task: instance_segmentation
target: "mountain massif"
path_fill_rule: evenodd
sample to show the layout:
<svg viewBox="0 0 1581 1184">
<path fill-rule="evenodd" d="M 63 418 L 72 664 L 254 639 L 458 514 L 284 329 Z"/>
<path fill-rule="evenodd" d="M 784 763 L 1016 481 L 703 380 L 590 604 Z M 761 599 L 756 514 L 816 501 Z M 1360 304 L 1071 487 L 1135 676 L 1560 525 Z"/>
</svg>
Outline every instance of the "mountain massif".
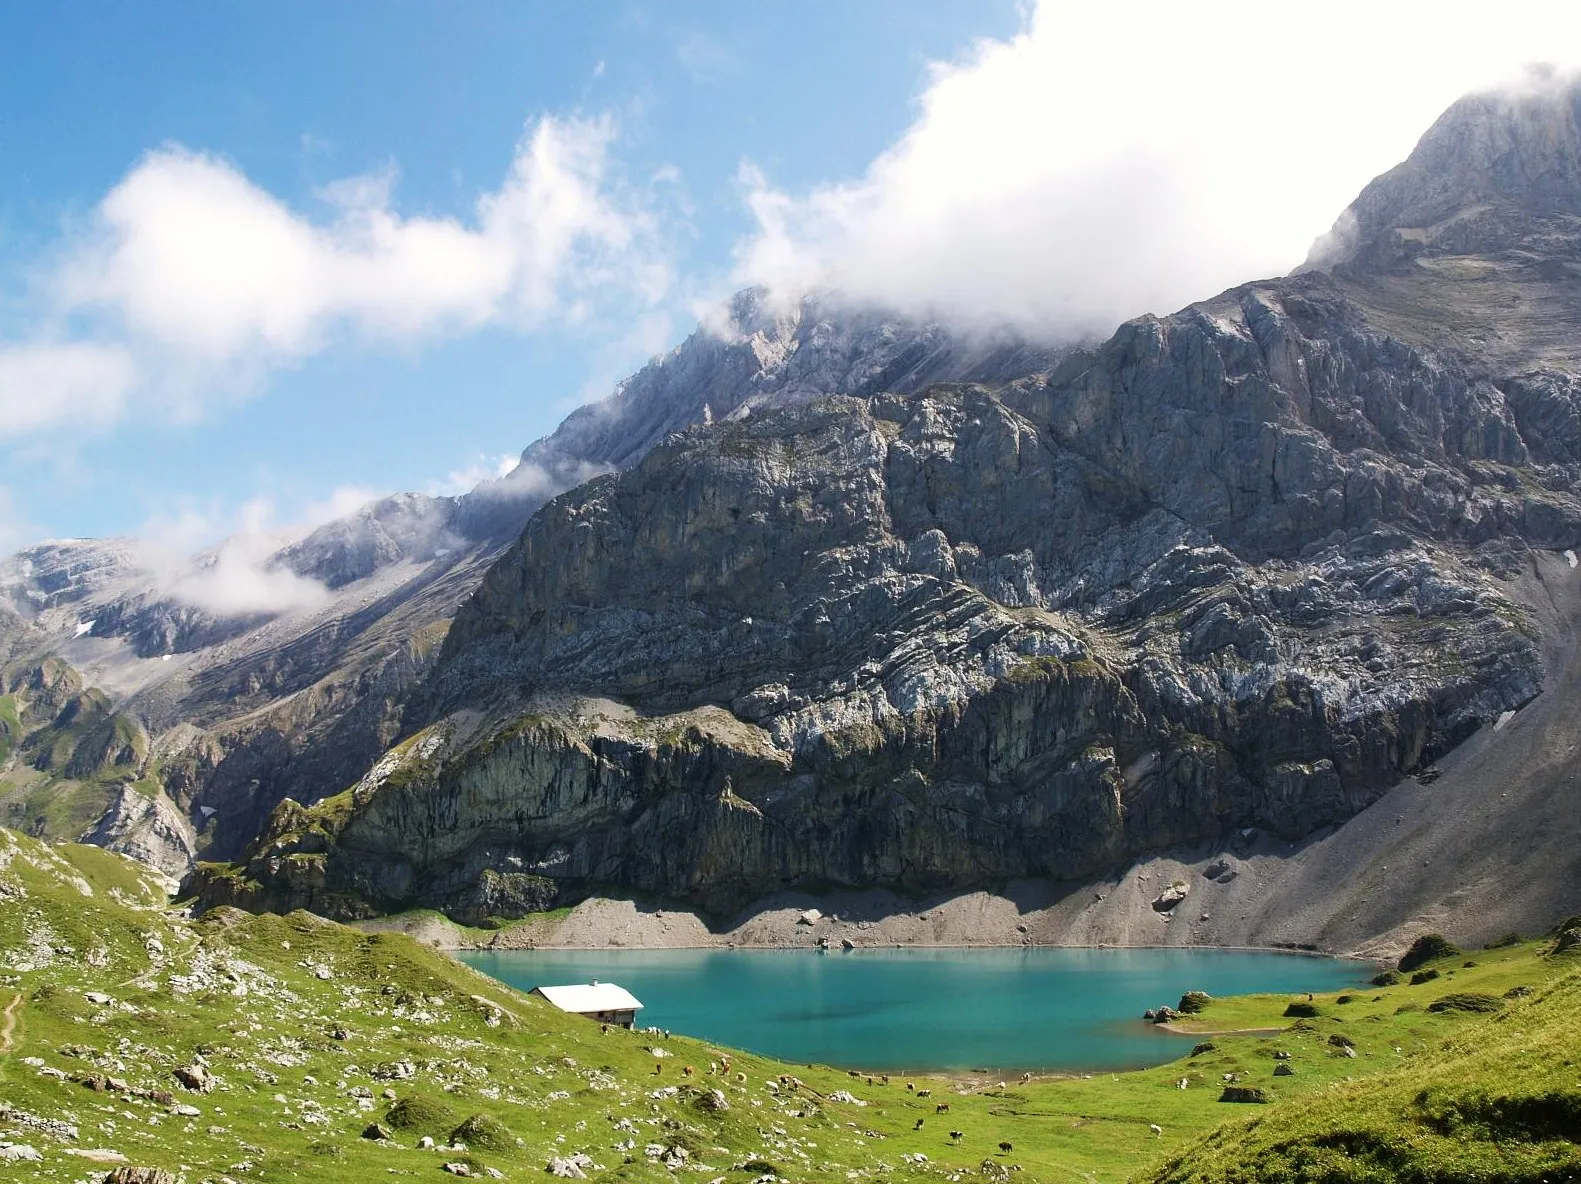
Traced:
<svg viewBox="0 0 1581 1184">
<path fill-rule="evenodd" d="M 79 821 L 124 841 L 174 814 L 193 829 L 183 859 L 206 855 L 190 884 L 207 902 L 357 917 L 427 905 L 467 919 L 509 917 L 616 891 L 684 903 L 721 918 L 773 894 L 881 888 L 923 896 L 1036 881 L 1082 893 L 1138 862 L 1168 856 L 1209 872 L 1203 893 L 1272 884 L 1284 921 L 1226 895 L 1244 928 L 1174 926 L 1169 939 L 1356 943 L 1459 899 L 1551 923 L 1577 862 L 1576 729 L 1553 698 L 1573 686 L 1581 491 L 1581 89 L 1544 75 L 1519 93 L 1468 97 L 1445 113 L 1406 162 L 1369 185 L 1296 275 L 1249 284 L 1079 348 L 957 336 L 946 328 L 812 298 L 782 310 L 757 292 L 527 451 L 514 477 L 459 499 L 392 498 L 281 549 L 267 561 L 327 589 L 319 607 L 259 618 L 207 616 L 161 593 L 114 544 L 53 544 L 12 560 L 6 689 L 15 701 L 12 822 L 70 792 L 108 811 Z M 1387 870 L 1381 810 L 1430 863 L 1461 844 L 1460 882 L 1413 895 L 1425 872 L 1356 903 L 1332 885 Z M 36 690 L 50 661 L 79 682 L 112 745 L 75 738 L 65 765 L 42 759 L 65 710 Z M 1280 859 L 1334 899 L 1325 913 L 1252 873 L 1250 859 Z M 1512 818 L 1539 807 L 1557 822 L 1531 850 L 1511 851 Z M 1162 919 L 1192 890 L 1189 877 L 1143 903 Z M 159 805 L 132 820 L 131 784 Z"/>
</svg>

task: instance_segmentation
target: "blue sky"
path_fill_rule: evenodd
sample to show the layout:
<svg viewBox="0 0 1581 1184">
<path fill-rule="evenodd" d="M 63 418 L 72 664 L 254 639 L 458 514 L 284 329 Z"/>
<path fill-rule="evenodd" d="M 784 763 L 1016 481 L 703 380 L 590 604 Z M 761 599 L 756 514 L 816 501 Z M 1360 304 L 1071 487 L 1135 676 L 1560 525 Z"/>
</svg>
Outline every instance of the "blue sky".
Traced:
<svg viewBox="0 0 1581 1184">
<path fill-rule="evenodd" d="M 400 213 L 468 217 L 479 194 L 497 187 L 529 122 L 542 116 L 609 115 L 615 128 L 610 154 L 626 181 L 638 185 L 669 169 L 661 247 L 677 273 L 671 290 L 651 307 L 656 342 L 671 345 L 689 330 L 691 302 L 728 286 L 732 245 L 751 223 L 736 175 L 745 156 L 791 187 L 856 173 L 906 126 L 929 61 L 958 54 L 973 38 L 1011 34 L 1020 22 L 1013 4 L 963 0 L 868 0 L 856 5 L 742 5 L 738 3 L 271 3 L 0 4 L 0 339 L 25 333 L 38 304 L 38 271 L 147 152 L 172 143 L 225 157 L 253 183 L 308 216 L 320 216 L 315 192 L 343 177 L 395 169 L 392 204 Z M 420 489 L 486 459 L 519 451 L 579 401 L 642 362 L 647 351 L 612 324 L 499 326 L 437 340 L 341 343 L 274 370 L 185 423 L 154 412 L 130 414 L 108 429 L 79 421 L 0 441 L 0 482 L 11 492 L 11 520 L 32 534 L 87 535 L 128 532 L 187 513 L 224 528 L 241 503 L 268 496 L 282 521 L 347 485 L 373 490 Z"/>
<path fill-rule="evenodd" d="M 1466 89 L 1509 81 L 1522 62 L 1581 51 L 1581 7 L 1566 0 L 1506 0 L 1495 19 L 1462 0 L 1335 0 L 1322 15 L 1245 0 L 1115 6 L 1064 0 L 866 0 L 788 5 L 669 0 L 582 3 L 296 2 L 0 4 L 0 552 L 41 537 L 138 533 L 187 548 L 229 532 L 310 523 L 378 492 L 461 488 L 694 328 L 698 312 L 748 282 L 789 295 L 820 289 L 973 328 L 1004 327 L 1060 340 L 1103 334 L 1129 315 L 1167 312 L 1241 281 L 1289 270 L 1367 180 L 1403 158 L 1436 115 Z"/>
</svg>

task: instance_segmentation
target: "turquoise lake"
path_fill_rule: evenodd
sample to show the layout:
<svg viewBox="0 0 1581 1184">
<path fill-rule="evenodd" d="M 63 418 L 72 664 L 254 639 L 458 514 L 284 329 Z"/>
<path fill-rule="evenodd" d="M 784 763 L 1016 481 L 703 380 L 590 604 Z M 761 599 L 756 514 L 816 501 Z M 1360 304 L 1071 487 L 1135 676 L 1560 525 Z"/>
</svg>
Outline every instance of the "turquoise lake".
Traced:
<svg viewBox="0 0 1581 1184">
<path fill-rule="evenodd" d="M 1208 950 L 1038 948 L 862 950 L 827 954 L 801 950 L 475 951 L 456 955 L 475 968 L 518 989 L 595 980 L 619 983 L 645 1004 L 637 1025 L 654 1026 L 794 1062 L 888 1071 L 991 1069 L 995 1071 L 1120 1069 L 1164 1063 L 1188 1050 L 1194 1039 L 1160 1031 L 1139 1018 L 1146 1008 L 1176 1003 L 1187 989 L 1213 994 L 1322 992 L 1360 984 L 1375 968 L 1359 962 L 1260 952 Z"/>
</svg>

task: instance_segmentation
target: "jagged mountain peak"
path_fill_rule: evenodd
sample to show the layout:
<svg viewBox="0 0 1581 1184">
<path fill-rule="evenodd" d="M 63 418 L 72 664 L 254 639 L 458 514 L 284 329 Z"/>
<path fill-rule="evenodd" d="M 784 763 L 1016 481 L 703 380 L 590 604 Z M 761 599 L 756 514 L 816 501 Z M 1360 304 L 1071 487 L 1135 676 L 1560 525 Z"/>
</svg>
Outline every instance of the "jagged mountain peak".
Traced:
<svg viewBox="0 0 1581 1184">
<path fill-rule="evenodd" d="M 350 514 L 319 527 L 304 538 L 280 550 L 269 563 L 335 589 L 364 578 L 380 568 L 403 559 L 424 561 L 445 555 L 466 544 L 450 527 L 456 499 L 401 492 L 369 503 Z"/>
<path fill-rule="evenodd" d="M 1385 268 L 1425 253 L 1458 254 L 1495 253 L 1527 245 L 1540 234 L 1543 255 L 1575 254 L 1581 232 L 1573 221 L 1581 217 L 1581 73 L 1534 65 L 1512 84 L 1467 95 L 1450 106 L 1430 127 L 1405 161 L 1370 182 L 1312 249 L 1305 266 L 1323 268 L 1348 263 L 1366 268 Z"/>
</svg>

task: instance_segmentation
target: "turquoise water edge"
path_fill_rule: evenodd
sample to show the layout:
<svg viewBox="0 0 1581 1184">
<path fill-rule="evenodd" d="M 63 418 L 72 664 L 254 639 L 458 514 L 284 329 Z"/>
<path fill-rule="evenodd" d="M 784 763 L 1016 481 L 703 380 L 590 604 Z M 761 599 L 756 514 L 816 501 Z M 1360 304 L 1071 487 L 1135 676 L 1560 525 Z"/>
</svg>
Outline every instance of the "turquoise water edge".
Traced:
<svg viewBox="0 0 1581 1184">
<path fill-rule="evenodd" d="M 1189 1048 L 1194 1039 L 1165 1032 L 1139 1019 L 1145 1008 L 1176 1004 L 1187 989 L 1217 994 L 1326 992 L 1361 983 L 1373 967 L 1359 962 L 1278 953 L 1216 950 L 1039 948 L 1035 949 L 872 949 L 827 954 L 802 950 L 587 950 L 469 951 L 456 956 L 480 971 L 518 989 L 597 980 L 619 983 L 645 1004 L 637 1022 L 790 1061 L 881 1071 L 959 1070 L 1080 1071 L 1142 1067 L 1167 1062 Z"/>
</svg>

